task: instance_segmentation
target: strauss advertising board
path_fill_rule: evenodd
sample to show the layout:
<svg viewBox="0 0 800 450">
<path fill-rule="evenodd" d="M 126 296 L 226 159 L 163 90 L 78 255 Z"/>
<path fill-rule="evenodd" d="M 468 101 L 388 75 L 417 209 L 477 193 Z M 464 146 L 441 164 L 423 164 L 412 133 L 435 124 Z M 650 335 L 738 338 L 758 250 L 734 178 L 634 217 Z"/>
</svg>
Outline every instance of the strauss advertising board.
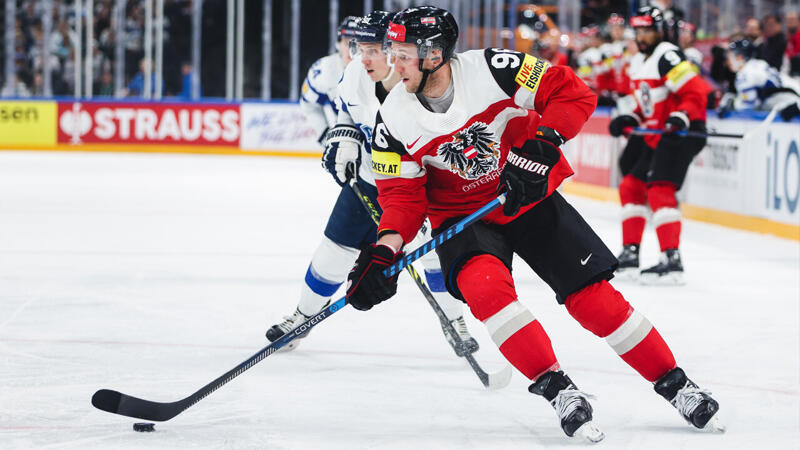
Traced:
<svg viewBox="0 0 800 450">
<path fill-rule="evenodd" d="M 192 104 L 104 102 L 59 102 L 57 122 L 58 128 L 58 144 L 88 144 L 97 143 L 197 145 L 238 147 L 241 134 L 239 105 L 215 104 Z"/>
</svg>

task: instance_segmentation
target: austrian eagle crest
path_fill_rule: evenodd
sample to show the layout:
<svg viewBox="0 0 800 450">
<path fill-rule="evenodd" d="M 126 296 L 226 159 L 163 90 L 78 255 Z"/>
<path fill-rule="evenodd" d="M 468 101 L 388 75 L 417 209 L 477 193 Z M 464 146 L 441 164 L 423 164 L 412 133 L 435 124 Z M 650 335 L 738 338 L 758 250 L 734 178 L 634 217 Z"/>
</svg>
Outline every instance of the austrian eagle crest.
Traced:
<svg viewBox="0 0 800 450">
<path fill-rule="evenodd" d="M 480 178 L 481 176 L 497 169 L 500 155 L 499 145 L 493 139 L 493 134 L 485 123 L 475 122 L 467 128 L 460 130 L 454 134 L 451 140 L 440 145 L 437 152 L 450 167 L 451 171 L 466 179 L 473 180 Z"/>
</svg>

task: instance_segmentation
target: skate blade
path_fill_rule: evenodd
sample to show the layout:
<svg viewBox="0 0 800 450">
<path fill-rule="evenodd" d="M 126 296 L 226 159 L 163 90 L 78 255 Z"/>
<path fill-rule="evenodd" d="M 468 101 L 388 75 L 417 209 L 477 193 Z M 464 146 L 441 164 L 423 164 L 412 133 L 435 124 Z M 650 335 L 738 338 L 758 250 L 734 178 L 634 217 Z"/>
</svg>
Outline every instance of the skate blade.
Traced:
<svg viewBox="0 0 800 450">
<path fill-rule="evenodd" d="M 673 272 L 665 275 L 645 274 L 641 274 L 639 278 L 641 284 L 646 285 L 676 286 L 685 285 L 686 283 L 682 272 Z"/>
<path fill-rule="evenodd" d="M 592 443 L 596 443 L 601 441 L 604 439 L 605 435 L 593 421 L 590 421 L 585 423 L 575 431 L 573 437 L 584 439 Z"/>
<path fill-rule="evenodd" d="M 724 433 L 726 430 L 726 426 L 718 419 L 718 415 L 716 413 L 706 424 L 700 431 L 706 432 L 713 433 Z"/>
<path fill-rule="evenodd" d="M 282 347 L 277 350 L 276 349 L 276 353 L 287 352 L 294 350 L 295 348 L 299 346 L 301 340 L 307 337 L 308 333 L 301 335 L 291 341 Z"/>
</svg>

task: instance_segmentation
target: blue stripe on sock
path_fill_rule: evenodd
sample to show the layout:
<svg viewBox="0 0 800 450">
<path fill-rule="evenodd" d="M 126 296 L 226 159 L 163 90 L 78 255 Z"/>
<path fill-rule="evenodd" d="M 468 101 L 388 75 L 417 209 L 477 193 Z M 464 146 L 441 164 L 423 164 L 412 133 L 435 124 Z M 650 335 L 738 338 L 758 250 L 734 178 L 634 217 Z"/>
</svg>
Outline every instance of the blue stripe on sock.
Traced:
<svg viewBox="0 0 800 450">
<path fill-rule="evenodd" d="M 323 297 L 331 297 L 338 289 L 342 283 L 332 283 L 326 280 L 321 279 L 313 273 L 311 265 L 309 265 L 305 278 L 305 282 L 310 289 L 315 293 Z"/>
<path fill-rule="evenodd" d="M 446 292 L 446 288 L 444 278 L 441 270 L 430 271 L 426 270 L 424 271 L 426 278 L 427 284 L 432 292 Z"/>
</svg>

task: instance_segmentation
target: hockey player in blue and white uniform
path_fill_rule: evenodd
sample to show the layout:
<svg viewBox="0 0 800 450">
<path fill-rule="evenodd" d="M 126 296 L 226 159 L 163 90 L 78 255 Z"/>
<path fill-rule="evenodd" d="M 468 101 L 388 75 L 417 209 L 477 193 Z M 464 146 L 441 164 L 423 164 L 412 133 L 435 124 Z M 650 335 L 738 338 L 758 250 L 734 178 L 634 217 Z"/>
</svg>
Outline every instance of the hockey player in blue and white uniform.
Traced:
<svg viewBox="0 0 800 450">
<path fill-rule="evenodd" d="M 355 174 L 359 188 L 370 197 L 374 205 L 378 204 L 369 145 L 378 109 L 385 98 L 400 79 L 393 69 L 383 45 L 386 30 L 393 14 L 382 11 L 375 11 L 357 21 L 357 25 L 349 46 L 353 62 L 346 67 L 338 88 L 336 104 L 339 111 L 336 123 L 326 135 L 327 144 L 322 163 L 342 188 L 325 230 L 323 240 L 314 255 L 305 277 L 305 283 L 297 309 L 267 331 L 267 338 L 273 342 L 321 310 L 345 280 L 358 255 L 360 246 L 375 243 L 378 229 L 348 183 L 352 167 L 356 167 Z M 469 335 L 463 316 L 463 302 L 452 297 L 446 289 L 439 261 L 435 254 L 431 253 L 422 259 L 427 283 L 436 300 L 464 343 L 463 347 L 457 346 L 446 332 L 445 336 L 459 356 L 476 351 L 478 347 L 477 341 Z M 430 226 L 424 225 L 412 247 L 430 239 Z M 299 340 L 295 340 L 284 348 L 293 349 Z"/>
<path fill-rule="evenodd" d="M 337 96 L 336 89 L 344 71 L 351 59 L 349 52 L 349 41 L 353 36 L 358 18 L 354 16 L 347 16 L 340 24 L 337 31 L 337 52 L 323 57 L 314 62 L 310 68 L 302 86 L 302 92 L 300 100 L 300 109 L 317 133 L 318 141 L 324 147 L 326 134 L 330 127 L 336 122 L 338 111 L 334 103 Z"/>
<path fill-rule="evenodd" d="M 765 61 L 754 57 L 756 53 L 756 46 L 750 41 L 746 39 L 741 39 L 730 43 L 728 50 L 728 60 L 729 68 L 736 74 L 735 83 L 736 93 L 729 93 L 725 95 L 720 103 L 719 116 L 723 117 L 731 110 L 756 110 L 769 111 L 778 105 L 786 105 L 781 108 L 780 115 L 787 121 L 800 114 L 800 83 L 788 76 L 780 73 Z"/>
</svg>

